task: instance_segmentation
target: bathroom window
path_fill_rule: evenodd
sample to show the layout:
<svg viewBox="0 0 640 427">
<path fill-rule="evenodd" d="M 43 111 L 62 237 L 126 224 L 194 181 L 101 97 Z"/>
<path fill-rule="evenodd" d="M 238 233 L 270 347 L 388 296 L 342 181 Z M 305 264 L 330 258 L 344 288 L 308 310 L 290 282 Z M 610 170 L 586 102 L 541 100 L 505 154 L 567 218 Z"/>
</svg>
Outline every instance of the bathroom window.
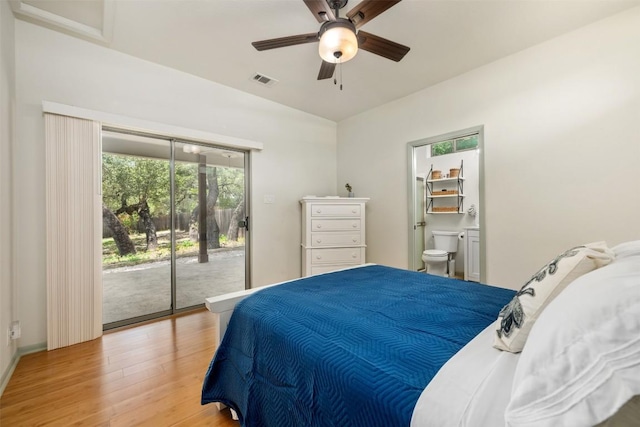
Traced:
<svg viewBox="0 0 640 427">
<path fill-rule="evenodd" d="M 477 148 L 478 144 L 478 134 L 474 134 L 462 137 L 431 144 L 431 157 L 449 154 L 456 152 L 469 150 Z"/>
</svg>

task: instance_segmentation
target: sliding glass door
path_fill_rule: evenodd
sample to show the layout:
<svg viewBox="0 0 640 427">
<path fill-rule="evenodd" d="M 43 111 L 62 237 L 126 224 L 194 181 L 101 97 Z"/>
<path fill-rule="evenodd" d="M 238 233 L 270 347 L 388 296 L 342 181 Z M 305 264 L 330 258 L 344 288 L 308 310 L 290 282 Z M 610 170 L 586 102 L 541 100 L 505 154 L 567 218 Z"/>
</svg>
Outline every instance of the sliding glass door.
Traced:
<svg viewBox="0 0 640 427">
<path fill-rule="evenodd" d="M 175 236 L 176 248 L 175 273 L 176 294 L 175 306 L 178 310 L 203 303 L 205 298 L 245 289 L 245 228 L 240 226 L 245 220 L 245 204 L 244 153 L 180 142 L 176 142 L 175 151 L 174 197 L 176 218 Z"/>
<path fill-rule="evenodd" d="M 102 139 L 103 153 L 103 322 L 106 329 L 170 314 L 203 305 L 205 298 L 246 288 L 246 241 L 245 170 L 246 154 L 203 144 L 190 143 L 146 135 L 104 130 Z"/>
</svg>

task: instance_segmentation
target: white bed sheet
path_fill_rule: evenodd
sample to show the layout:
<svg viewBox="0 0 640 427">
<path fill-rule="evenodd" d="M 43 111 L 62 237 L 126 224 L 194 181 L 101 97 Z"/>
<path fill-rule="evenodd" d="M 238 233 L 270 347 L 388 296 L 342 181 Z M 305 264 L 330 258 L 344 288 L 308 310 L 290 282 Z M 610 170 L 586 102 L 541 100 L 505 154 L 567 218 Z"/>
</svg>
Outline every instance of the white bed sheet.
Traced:
<svg viewBox="0 0 640 427">
<path fill-rule="evenodd" d="M 504 413 L 509 402 L 515 369 L 520 355 L 498 350 L 492 347 L 493 337 L 497 327 L 495 322 L 479 334 L 448 361 L 439 371 L 422 393 L 414 409 L 411 423 L 411 427 L 444 426 L 505 426 Z"/>
</svg>

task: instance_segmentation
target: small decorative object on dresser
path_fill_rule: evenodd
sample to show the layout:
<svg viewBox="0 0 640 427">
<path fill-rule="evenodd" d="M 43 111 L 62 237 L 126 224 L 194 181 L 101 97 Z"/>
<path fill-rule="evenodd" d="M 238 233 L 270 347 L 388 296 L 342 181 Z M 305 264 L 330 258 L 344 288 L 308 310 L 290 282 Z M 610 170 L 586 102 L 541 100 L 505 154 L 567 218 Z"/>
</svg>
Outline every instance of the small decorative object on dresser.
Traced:
<svg viewBox="0 0 640 427">
<path fill-rule="evenodd" d="M 306 196 L 300 202 L 302 206 L 302 276 L 304 277 L 365 263 L 365 205 L 369 198 L 356 198 L 324 197 Z"/>
<path fill-rule="evenodd" d="M 347 189 L 348 193 L 348 197 L 352 198 L 355 197 L 354 193 L 352 189 L 352 186 L 348 183 L 346 183 L 345 188 Z"/>
</svg>

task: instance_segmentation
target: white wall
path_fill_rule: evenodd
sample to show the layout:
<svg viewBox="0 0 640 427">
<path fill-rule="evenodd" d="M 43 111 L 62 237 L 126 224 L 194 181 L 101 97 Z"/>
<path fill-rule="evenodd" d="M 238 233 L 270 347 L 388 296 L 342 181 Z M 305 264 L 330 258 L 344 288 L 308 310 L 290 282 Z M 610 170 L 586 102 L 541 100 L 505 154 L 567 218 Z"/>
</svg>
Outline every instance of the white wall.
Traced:
<svg viewBox="0 0 640 427">
<path fill-rule="evenodd" d="M 14 69 L 15 65 L 14 50 L 14 20 L 8 2 L 1 1 L 0 6 L 0 389 L 16 351 L 15 342 L 7 342 L 8 329 L 13 317 L 12 251 L 11 184 L 11 169 L 12 117 L 11 109 L 15 98 L 15 80 Z"/>
<path fill-rule="evenodd" d="M 350 182 L 359 196 L 371 198 L 368 208 L 368 261 L 407 268 L 408 254 L 406 142 L 484 124 L 484 163 L 485 197 L 481 217 L 486 248 L 486 281 L 493 284 L 517 288 L 556 253 L 571 245 L 602 239 L 612 244 L 640 237 L 640 167 L 640 138 L 638 130 L 640 119 L 640 8 L 634 8 L 389 104 L 340 122 L 338 126 L 338 189 L 345 182 Z"/>
<path fill-rule="evenodd" d="M 46 306 L 44 228 L 44 134 L 41 102 L 45 100 L 193 129 L 263 142 L 264 150 L 253 156 L 252 197 L 253 285 L 257 286 L 300 276 L 300 213 L 299 198 L 307 194 L 332 194 L 336 187 L 336 124 L 308 114 L 180 72 L 122 54 L 21 21 L 16 21 L 16 79 L 17 109 L 14 190 L 20 197 L 20 202 L 14 206 L 16 238 L 16 281 L 19 289 L 17 313 L 24 327 L 20 347 L 43 343 L 46 339 Z M 276 204 L 263 204 L 264 194 L 276 195 Z"/>
</svg>

